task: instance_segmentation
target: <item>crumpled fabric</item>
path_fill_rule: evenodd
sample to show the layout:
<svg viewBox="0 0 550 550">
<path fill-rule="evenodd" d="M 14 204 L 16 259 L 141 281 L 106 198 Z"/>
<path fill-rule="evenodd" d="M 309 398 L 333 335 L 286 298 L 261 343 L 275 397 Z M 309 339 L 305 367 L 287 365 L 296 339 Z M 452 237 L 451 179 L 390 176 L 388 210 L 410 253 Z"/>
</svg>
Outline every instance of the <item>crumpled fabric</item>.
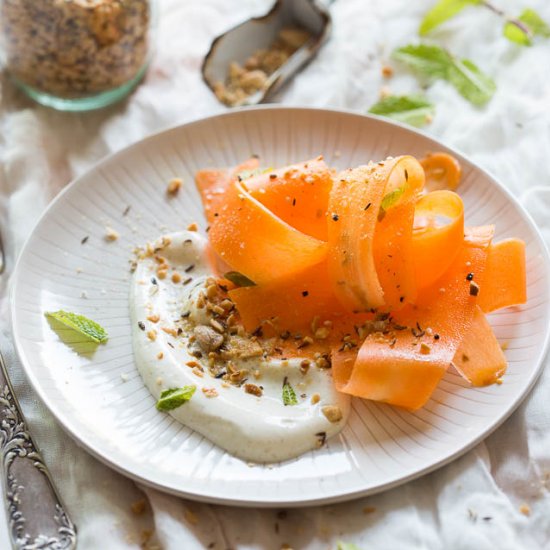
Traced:
<svg viewBox="0 0 550 550">
<path fill-rule="evenodd" d="M 530 550 L 550 548 L 550 374 L 547 368 L 524 403 L 497 431 L 461 458 L 431 474 L 381 494 L 341 504 L 293 509 L 249 509 L 195 503 L 139 486 L 91 457 L 67 436 L 34 394 L 9 343 L 9 280 L 18 252 L 50 200 L 71 180 L 106 155 L 166 127 L 224 111 L 201 80 L 200 65 L 212 38 L 244 19 L 266 12 L 271 2 L 260 0 L 229 2 L 223 0 L 161 0 L 156 57 L 143 84 L 128 100 L 102 111 L 76 115 L 47 110 L 24 98 L 2 77 L 0 116 L 0 223 L 8 260 L 7 272 L 0 277 L 0 346 L 8 362 L 13 382 L 31 428 L 79 530 L 79 549 L 125 550 L 142 548 L 174 550 L 215 549 L 279 549 L 285 544 L 295 549 L 335 549 L 339 541 L 357 544 L 362 549 Z M 519 47 L 502 38 L 502 20 L 485 8 L 471 7 L 432 33 L 430 39 L 448 47 L 460 57 L 471 59 L 498 83 L 493 100 L 483 109 L 470 105 L 447 82 L 437 82 L 426 89 L 426 96 L 438 106 L 436 116 L 425 132 L 462 151 L 481 166 L 494 174 L 530 212 L 546 240 L 550 244 L 550 70 L 550 40 L 536 39 L 532 47 Z M 284 104 L 353 109 L 365 113 L 384 88 L 396 94 L 422 91 L 418 80 L 405 68 L 395 64 L 395 77 L 386 80 L 380 72 L 395 47 L 418 41 L 417 29 L 422 16 L 435 0 L 339 0 L 330 6 L 334 22 L 333 36 L 317 57 L 275 100 Z M 522 0 L 494 0 L 509 13 L 518 14 L 525 6 Z M 550 22 L 550 4 L 542 0 L 529 0 L 528 4 Z M 7 525 L 0 517 L 0 548 L 8 548 Z"/>
</svg>

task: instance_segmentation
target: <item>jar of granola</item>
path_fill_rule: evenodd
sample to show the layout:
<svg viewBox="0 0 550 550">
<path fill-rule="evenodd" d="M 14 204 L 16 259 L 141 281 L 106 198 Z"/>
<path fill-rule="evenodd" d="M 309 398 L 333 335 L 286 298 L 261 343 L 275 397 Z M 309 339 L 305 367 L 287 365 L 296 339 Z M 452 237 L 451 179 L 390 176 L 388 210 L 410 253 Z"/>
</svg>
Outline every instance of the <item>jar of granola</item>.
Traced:
<svg viewBox="0 0 550 550">
<path fill-rule="evenodd" d="M 153 0 L 0 0 L 0 49 L 3 53 L 5 67 L 14 82 L 39 103 L 62 110 L 77 111 L 95 109 L 112 103 L 122 98 L 134 88 L 144 75 L 150 58 L 154 12 Z"/>
</svg>

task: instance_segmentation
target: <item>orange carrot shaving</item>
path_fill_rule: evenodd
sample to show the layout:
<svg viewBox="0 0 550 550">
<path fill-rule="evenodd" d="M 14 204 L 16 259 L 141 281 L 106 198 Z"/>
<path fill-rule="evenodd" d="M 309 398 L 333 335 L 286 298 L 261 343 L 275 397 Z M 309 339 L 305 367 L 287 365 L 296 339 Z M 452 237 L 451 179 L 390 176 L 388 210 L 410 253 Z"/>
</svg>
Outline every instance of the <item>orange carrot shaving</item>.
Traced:
<svg viewBox="0 0 550 550">
<path fill-rule="evenodd" d="M 487 313 L 501 308 L 525 303 L 527 299 L 526 290 L 525 243 L 518 239 L 506 239 L 490 246 L 488 255 L 485 282 L 480 292 L 479 303 L 482 310 Z"/>
<path fill-rule="evenodd" d="M 320 157 L 309 161 L 263 173 L 247 179 L 244 183 L 250 194 L 274 214 L 296 229 L 306 234 L 321 240 L 327 240 L 327 219 L 326 215 L 329 196 L 333 183 L 333 174 Z"/>
<path fill-rule="evenodd" d="M 454 260 L 463 240 L 464 230 L 464 210 L 462 201 L 458 195 L 450 191 L 441 190 L 429 193 L 420 198 L 416 204 L 413 235 L 413 247 L 417 286 L 422 289 L 430 286 L 445 273 Z"/>
<path fill-rule="evenodd" d="M 453 364 L 462 376 L 475 386 L 483 386 L 494 383 L 505 373 L 507 365 L 506 359 L 490 325 L 479 305 L 475 310 L 471 325 L 465 334 L 462 342 L 453 359 Z M 486 273 L 484 278 L 488 277 Z"/>
<path fill-rule="evenodd" d="M 476 305 L 476 296 L 471 293 L 472 281 L 468 278 L 471 268 L 475 269 L 477 281 L 482 282 L 489 241 L 470 244 L 466 239 L 452 265 L 438 282 L 438 286 L 427 289 L 420 293 L 416 304 L 393 314 L 393 325 L 389 325 L 387 334 L 373 333 L 365 339 L 353 364 L 334 353 L 333 369 L 336 386 L 339 391 L 360 397 L 384 402 L 414 410 L 423 406 L 429 398 L 447 369 L 472 322 Z"/>
<path fill-rule="evenodd" d="M 426 181 L 426 188 L 428 191 L 443 190 L 441 189 L 454 191 L 458 186 L 461 176 L 461 166 L 455 157 L 446 153 L 439 152 L 430 154 L 419 161 L 425 171 Z"/>
<path fill-rule="evenodd" d="M 412 259 L 412 223 L 416 198 L 423 185 L 422 169 L 414 157 L 404 156 L 342 172 L 336 178 L 329 202 L 329 216 L 333 221 L 329 223 L 328 242 L 331 253 L 329 257 L 329 273 L 335 294 L 343 306 L 353 311 L 364 311 L 385 306 L 389 309 L 401 306 L 404 302 L 413 300 L 416 294 L 414 267 Z M 392 221 L 400 227 L 389 238 L 388 234 Z M 376 238 L 376 231 L 380 231 L 380 237 Z"/>
<path fill-rule="evenodd" d="M 224 202 L 224 194 L 232 180 L 236 180 L 238 175 L 245 171 L 252 171 L 258 168 L 259 162 L 257 158 L 252 158 L 237 166 L 231 170 L 207 169 L 198 171 L 195 175 L 195 183 L 201 195 L 206 217 L 210 224 L 216 218 L 217 210 Z"/>
<path fill-rule="evenodd" d="M 290 276 L 323 261 L 326 257 L 327 247 L 325 243 L 299 232 L 278 218 L 249 194 L 241 182 L 236 181 L 231 183 L 223 196 L 223 203 L 210 228 L 209 237 L 212 247 L 227 264 L 256 283 L 265 283 Z"/>
</svg>

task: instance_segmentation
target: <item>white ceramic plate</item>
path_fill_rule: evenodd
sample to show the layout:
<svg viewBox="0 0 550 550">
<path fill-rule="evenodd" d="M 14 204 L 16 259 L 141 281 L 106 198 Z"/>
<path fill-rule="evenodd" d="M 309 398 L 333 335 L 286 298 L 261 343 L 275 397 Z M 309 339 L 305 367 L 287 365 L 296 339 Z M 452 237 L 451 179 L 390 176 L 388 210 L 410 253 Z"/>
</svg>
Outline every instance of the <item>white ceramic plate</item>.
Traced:
<svg viewBox="0 0 550 550">
<path fill-rule="evenodd" d="M 133 363 L 128 310 L 129 264 L 133 248 L 165 232 L 179 230 L 195 219 L 205 226 L 192 174 L 199 168 L 232 166 L 256 153 L 266 165 L 279 166 L 324 154 L 328 164 L 343 168 L 401 153 L 417 155 L 447 148 L 415 131 L 374 118 L 350 113 L 309 109 L 266 107 L 233 112 L 188 124 L 151 137 L 107 159 L 69 186 L 52 204 L 38 224 L 22 252 L 14 279 L 12 310 L 16 346 L 34 388 L 67 431 L 97 457 L 128 476 L 168 492 L 205 501 L 257 506 L 296 505 L 343 500 L 387 489 L 439 467 L 469 449 L 499 425 L 524 398 L 539 374 L 549 338 L 549 266 L 546 250 L 530 218 L 497 182 L 459 155 L 465 173 L 459 191 L 465 202 L 468 224 L 496 223 L 497 239 L 516 235 L 527 243 L 528 303 L 525 307 L 503 310 L 489 317 L 499 339 L 510 343 L 506 352 L 509 368 L 502 385 L 473 389 L 449 371 L 430 402 L 415 414 L 367 401 L 355 400 L 348 426 L 324 448 L 278 465 L 250 467 L 157 410 Z M 51 329 L 43 311 L 61 309 L 80 312 L 100 322 L 110 333 L 110 341 L 92 354 L 78 354 Z M 183 178 L 185 186 L 176 198 L 167 199 L 165 191 L 168 180 L 175 176 Z M 120 233 L 120 240 L 109 244 L 104 240 L 106 224 Z"/>
</svg>

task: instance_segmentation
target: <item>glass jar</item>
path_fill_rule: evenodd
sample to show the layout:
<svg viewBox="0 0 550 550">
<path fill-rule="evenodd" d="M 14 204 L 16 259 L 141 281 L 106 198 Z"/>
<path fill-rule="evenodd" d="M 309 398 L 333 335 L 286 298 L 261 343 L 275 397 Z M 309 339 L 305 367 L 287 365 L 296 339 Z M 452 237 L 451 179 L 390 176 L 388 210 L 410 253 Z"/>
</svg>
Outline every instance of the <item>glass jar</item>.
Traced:
<svg viewBox="0 0 550 550">
<path fill-rule="evenodd" d="M 136 86 L 144 75 L 150 59 L 152 47 L 152 30 L 155 13 L 153 0 L 0 0 L 0 47 L 3 51 L 5 67 L 14 82 L 31 97 L 40 103 L 60 110 L 79 111 L 94 109 L 108 105 L 122 98 Z"/>
</svg>

